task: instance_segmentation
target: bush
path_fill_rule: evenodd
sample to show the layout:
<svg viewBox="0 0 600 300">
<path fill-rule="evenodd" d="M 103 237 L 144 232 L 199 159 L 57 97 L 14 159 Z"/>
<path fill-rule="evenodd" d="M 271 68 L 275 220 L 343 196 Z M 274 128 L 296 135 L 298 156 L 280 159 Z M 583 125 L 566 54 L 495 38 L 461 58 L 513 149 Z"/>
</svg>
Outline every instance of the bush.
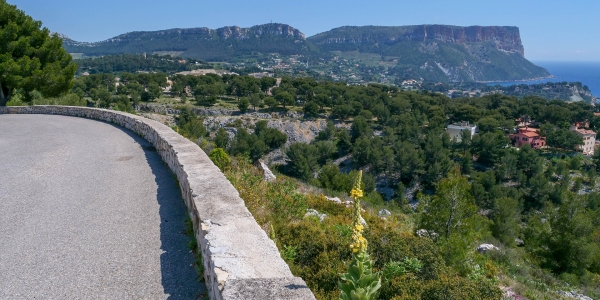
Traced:
<svg viewBox="0 0 600 300">
<path fill-rule="evenodd" d="M 230 165 L 230 159 L 227 153 L 221 148 L 215 148 L 210 152 L 209 156 L 210 158 L 217 167 L 223 171 L 227 169 Z"/>
</svg>

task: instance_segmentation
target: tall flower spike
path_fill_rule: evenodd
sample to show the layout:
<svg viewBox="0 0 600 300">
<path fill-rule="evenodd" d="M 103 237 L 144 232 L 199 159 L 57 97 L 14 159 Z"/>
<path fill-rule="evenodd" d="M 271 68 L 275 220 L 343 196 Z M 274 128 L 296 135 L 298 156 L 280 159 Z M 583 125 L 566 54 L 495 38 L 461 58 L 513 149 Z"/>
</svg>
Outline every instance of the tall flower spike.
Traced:
<svg viewBox="0 0 600 300">
<path fill-rule="evenodd" d="M 352 242 L 350 246 L 352 253 L 352 260 L 349 266 L 348 273 L 341 274 L 341 281 L 337 284 L 340 291 L 340 300 L 353 300 L 358 299 L 373 300 L 377 298 L 377 293 L 381 286 L 381 281 L 378 273 L 374 273 L 372 270 L 373 263 L 367 251 L 367 241 L 362 235 L 364 228 L 362 223 L 360 199 L 364 195 L 361 187 L 362 171 L 359 171 L 355 184 L 350 194 L 354 201 L 353 207 Z"/>
<path fill-rule="evenodd" d="M 362 218 L 360 212 L 361 211 L 360 198 L 363 197 L 363 192 L 361 188 L 362 172 L 363 171 L 359 171 L 358 175 L 353 188 L 350 194 L 353 199 L 353 223 L 352 227 L 353 231 L 352 238 L 353 241 L 350 247 L 353 253 L 365 253 L 367 250 L 367 242 L 362 235 L 363 227 L 361 220 Z"/>
</svg>

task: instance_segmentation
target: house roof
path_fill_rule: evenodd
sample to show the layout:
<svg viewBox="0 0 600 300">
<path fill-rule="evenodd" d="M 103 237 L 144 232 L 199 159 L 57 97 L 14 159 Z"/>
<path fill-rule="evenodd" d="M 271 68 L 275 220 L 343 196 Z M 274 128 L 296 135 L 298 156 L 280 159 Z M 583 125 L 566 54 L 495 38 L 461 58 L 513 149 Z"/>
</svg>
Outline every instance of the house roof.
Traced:
<svg viewBox="0 0 600 300">
<path fill-rule="evenodd" d="M 534 138 L 532 137 L 537 137 L 541 136 L 537 133 L 532 131 L 524 131 L 526 132 L 521 132 L 521 134 L 527 137 Z"/>
<path fill-rule="evenodd" d="M 477 127 L 475 126 L 469 126 L 453 125 L 448 125 L 447 128 L 450 129 L 468 130 L 472 130 L 473 129 Z"/>
<path fill-rule="evenodd" d="M 591 130 L 582 129 L 578 129 L 575 131 L 583 135 L 589 135 L 587 134 L 594 135 L 597 133 Z"/>
</svg>

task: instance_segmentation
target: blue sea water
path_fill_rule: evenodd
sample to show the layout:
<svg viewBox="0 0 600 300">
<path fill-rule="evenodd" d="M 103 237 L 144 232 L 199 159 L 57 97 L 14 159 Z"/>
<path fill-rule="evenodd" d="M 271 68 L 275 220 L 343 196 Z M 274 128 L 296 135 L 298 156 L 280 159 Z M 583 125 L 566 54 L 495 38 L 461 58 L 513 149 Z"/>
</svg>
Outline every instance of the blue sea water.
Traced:
<svg viewBox="0 0 600 300">
<path fill-rule="evenodd" d="M 550 78 L 539 80 L 519 82 L 505 82 L 489 83 L 489 85 L 499 84 L 503 86 L 509 86 L 515 84 L 535 84 L 551 82 L 580 82 L 584 85 L 588 86 L 594 96 L 600 97 L 600 62 L 565 62 L 533 61 L 537 65 L 546 68 L 556 78 Z"/>
</svg>

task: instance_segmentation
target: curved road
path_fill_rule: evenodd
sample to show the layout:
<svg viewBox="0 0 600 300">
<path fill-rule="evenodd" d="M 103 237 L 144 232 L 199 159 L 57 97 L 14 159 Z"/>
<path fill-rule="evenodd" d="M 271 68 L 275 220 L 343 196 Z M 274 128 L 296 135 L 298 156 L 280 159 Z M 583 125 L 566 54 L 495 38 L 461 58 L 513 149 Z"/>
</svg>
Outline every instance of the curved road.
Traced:
<svg viewBox="0 0 600 300">
<path fill-rule="evenodd" d="M 148 142 L 129 131 L 107 123 L 75 117 L 47 115 L 0 115 L 0 299 L 167 299 L 193 299 L 202 292 L 197 273 L 192 266 L 194 259 L 188 248 L 189 238 L 184 235 L 186 210 L 174 177 Z"/>
</svg>

